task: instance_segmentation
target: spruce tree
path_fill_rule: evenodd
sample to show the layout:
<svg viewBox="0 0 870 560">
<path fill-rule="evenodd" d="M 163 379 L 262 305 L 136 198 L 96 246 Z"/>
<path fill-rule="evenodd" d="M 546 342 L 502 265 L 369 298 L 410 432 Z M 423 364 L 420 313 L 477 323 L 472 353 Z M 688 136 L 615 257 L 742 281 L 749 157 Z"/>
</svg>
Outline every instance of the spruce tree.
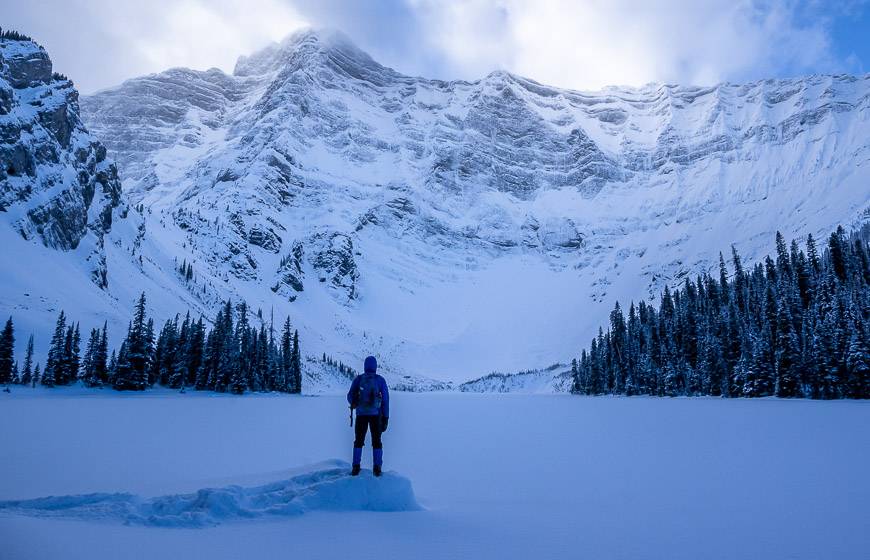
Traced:
<svg viewBox="0 0 870 560">
<path fill-rule="evenodd" d="M 42 384 L 47 387 L 54 387 L 57 383 L 58 373 L 62 378 L 63 374 L 61 370 L 63 366 L 64 356 L 64 347 L 66 328 L 66 319 L 63 309 L 59 315 L 51 341 L 45 367 L 40 379 Z"/>
<path fill-rule="evenodd" d="M 775 239 L 776 241 L 776 251 L 777 255 L 776 264 L 776 268 L 778 273 L 781 277 L 785 276 L 790 278 L 792 274 L 792 264 L 784 238 L 781 233 L 777 230 Z"/>
<path fill-rule="evenodd" d="M 195 384 L 196 390 L 203 390 L 214 389 L 217 382 L 217 369 L 222 349 L 222 340 L 219 334 L 219 328 L 223 323 L 223 311 L 219 310 L 214 323 L 215 327 L 207 334 L 203 352 L 203 362 L 197 373 Z"/>
<path fill-rule="evenodd" d="M 837 350 L 839 335 L 839 319 L 836 305 L 826 315 L 819 326 L 818 333 L 821 351 L 819 358 L 820 388 L 820 399 L 835 399 L 840 397 L 840 380 L 841 373 L 837 357 Z"/>
<path fill-rule="evenodd" d="M 93 328 L 87 342 L 86 348 L 82 362 L 82 370 L 81 379 L 84 385 L 88 387 L 94 387 L 99 386 L 99 382 L 96 378 L 94 366 L 94 360 L 97 346 L 99 343 L 99 331 Z"/>
<path fill-rule="evenodd" d="M 252 346 L 253 342 L 251 334 L 251 330 L 248 317 L 248 308 L 246 302 L 243 301 L 238 304 L 237 309 L 238 319 L 236 325 L 235 334 L 233 342 L 234 348 L 237 348 L 237 361 L 234 373 L 235 379 L 233 385 L 233 392 L 239 393 L 243 392 L 251 386 L 251 379 L 254 368 L 254 358 L 252 354 Z"/>
<path fill-rule="evenodd" d="M 214 327 L 220 342 L 216 368 L 216 376 L 213 383 L 213 390 L 220 392 L 226 392 L 230 384 L 234 372 L 238 366 L 238 349 L 234 334 L 233 307 L 231 301 L 227 300 L 224 305 L 223 314 L 223 323 Z"/>
<path fill-rule="evenodd" d="M 275 333 L 274 324 L 270 322 L 270 326 L 267 351 L 266 383 L 268 391 L 275 391 L 279 390 L 278 380 L 280 376 L 281 363 L 278 346 L 275 337 Z"/>
<path fill-rule="evenodd" d="M 117 352 L 113 349 L 112 353 L 109 360 L 107 369 L 108 381 L 113 387 L 116 385 L 117 373 L 118 373 L 117 369 Z"/>
<path fill-rule="evenodd" d="M 257 382 L 259 391 L 270 391 L 267 380 L 269 369 L 269 341 L 264 322 L 262 323 L 257 338 L 257 353 L 256 357 L 257 365 Z"/>
<path fill-rule="evenodd" d="M 797 288 L 803 309 L 808 307 L 811 301 L 812 279 L 810 266 L 806 257 L 799 249 L 796 241 L 792 241 L 791 252 L 791 259 Z"/>
<path fill-rule="evenodd" d="M 846 387 L 847 397 L 861 399 L 870 399 L 870 348 L 868 344 L 866 334 L 860 331 L 864 329 L 855 329 L 850 336 L 846 359 L 847 382 Z"/>
<path fill-rule="evenodd" d="M 841 282 L 845 282 L 847 278 L 847 267 L 844 235 L 842 227 L 838 227 L 837 231 L 831 234 L 828 245 L 830 253 L 830 258 L 833 270 L 837 279 Z"/>
<path fill-rule="evenodd" d="M 14 324 L 10 316 L 0 334 L 0 384 L 8 385 L 13 382 L 14 348 Z"/>
<path fill-rule="evenodd" d="M 776 336 L 776 379 L 775 394 L 779 397 L 790 398 L 803 396 L 800 385 L 801 369 L 801 358 L 798 338 L 793 329 L 791 317 L 787 307 L 781 306 L 777 313 Z"/>
<path fill-rule="evenodd" d="M 77 321 L 71 339 L 71 347 L 68 359 L 68 379 L 69 383 L 75 383 L 79 377 L 80 369 L 80 352 L 81 338 L 79 324 Z"/>
<path fill-rule="evenodd" d="M 144 390 L 147 382 L 142 376 L 136 373 L 130 360 L 127 340 L 122 342 L 118 351 L 114 379 L 114 388 L 117 390 Z"/>
<path fill-rule="evenodd" d="M 827 368 L 826 339 L 824 324 L 814 311 L 814 322 L 808 325 L 806 338 L 809 340 L 807 352 L 804 361 L 804 393 L 814 399 L 822 398 L 823 377 L 825 377 Z"/>
<path fill-rule="evenodd" d="M 610 347 L 611 355 L 610 359 L 613 371 L 613 380 L 612 384 L 614 392 L 623 393 L 625 386 L 625 375 L 627 367 L 626 361 L 627 329 L 624 316 L 618 302 L 617 302 L 613 310 L 610 315 Z"/>
<path fill-rule="evenodd" d="M 735 246 L 732 245 L 732 261 L 734 268 L 734 275 L 733 290 L 737 309 L 742 315 L 747 309 L 747 281 L 745 272 L 742 266 L 741 260 Z"/>
<path fill-rule="evenodd" d="M 291 327 L 290 318 L 286 317 L 281 337 L 280 354 L 280 365 L 278 377 L 276 380 L 276 390 L 282 392 L 288 392 L 290 384 L 291 366 L 293 346 L 293 337 Z"/>
<path fill-rule="evenodd" d="M 33 335 L 31 334 L 28 340 L 22 372 L 21 379 L 21 385 L 31 385 L 33 380 L 33 364 L 34 342 Z"/>
<path fill-rule="evenodd" d="M 108 357 L 107 322 L 104 322 L 103 327 L 99 334 L 99 341 L 96 346 L 92 360 L 92 365 L 93 373 L 96 383 L 101 386 L 109 383 L 109 368 L 107 363 Z"/>
<path fill-rule="evenodd" d="M 153 338 L 153 322 L 148 320 L 146 310 L 146 299 L 143 291 L 136 305 L 133 320 L 130 325 L 127 336 L 118 355 L 118 378 L 115 382 L 115 387 L 124 390 L 143 390 L 149 386 L 149 370 L 152 358 Z"/>
<path fill-rule="evenodd" d="M 808 260 L 810 265 L 813 277 L 817 277 L 821 272 L 821 264 L 817 248 L 812 234 L 808 234 L 806 242 Z"/>
<path fill-rule="evenodd" d="M 72 367 L 73 342 L 74 330 L 74 326 L 71 322 L 67 327 L 64 337 L 61 352 L 61 357 L 56 372 L 56 383 L 61 386 L 70 384 L 73 380 L 71 375 Z"/>
<path fill-rule="evenodd" d="M 294 331 L 293 344 L 293 348 L 291 358 L 291 375 L 292 382 L 287 389 L 289 393 L 301 393 L 302 364 L 301 361 L 301 351 L 298 330 Z"/>
<path fill-rule="evenodd" d="M 202 316 L 198 320 L 193 327 L 189 339 L 189 345 L 187 353 L 187 374 L 185 386 L 193 386 L 197 384 L 197 375 L 201 368 L 203 361 L 203 356 L 205 341 L 205 329 Z"/>
<path fill-rule="evenodd" d="M 720 251 L 719 256 L 719 287 L 722 298 L 722 303 L 725 304 L 729 303 L 729 287 L 727 269 L 722 253 Z"/>
<path fill-rule="evenodd" d="M 175 355 L 177 351 L 177 326 L 175 320 L 168 320 L 160 331 L 154 351 L 149 376 L 149 384 L 153 386 L 156 383 L 166 386 L 170 385 L 170 376 L 172 378 L 175 359 Z"/>
<path fill-rule="evenodd" d="M 176 389 L 180 389 L 184 387 L 187 375 L 190 346 L 189 340 L 191 327 L 189 313 L 187 313 L 177 334 L 176 347 L 171 360 L 168 366 L 168 376 L 167 385 L 171 388 Z"/>
<path fill-rule="evenodd" d="M 853 244 L 854 259 L 855 261 L 854 266 L 857 277 L 863 279 L 863 285 L 870 285 L 870 255 L 868 255 L 868 248 L 866 242 L 859 237 L 856 237 Z"/>
<path fill-rule="evenodd" d="M 31 387 L 34 388 L 42 381 L 42 375 L 40 371 L 40 365 L 41 364 L 37 363 L 34 369 L 33 376 L 31 380 Z M 50 384 L 45 386 L 51 386 Z"/>
</svg>

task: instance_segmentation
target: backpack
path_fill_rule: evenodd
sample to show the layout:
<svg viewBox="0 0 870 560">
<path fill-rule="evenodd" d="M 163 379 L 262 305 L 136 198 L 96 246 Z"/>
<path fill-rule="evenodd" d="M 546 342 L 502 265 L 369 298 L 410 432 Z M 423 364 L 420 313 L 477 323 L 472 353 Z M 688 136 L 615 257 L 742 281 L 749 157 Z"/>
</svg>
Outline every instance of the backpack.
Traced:
<svg viewBox="0 0 870 560">
<path fill-rule="evenodd" d="M 363 374 L 360 379 L 357 401 L 357 408 L 368 410 L 380 411 L 382 400 L 382 396 L 377 375 Z"/>
</svg>

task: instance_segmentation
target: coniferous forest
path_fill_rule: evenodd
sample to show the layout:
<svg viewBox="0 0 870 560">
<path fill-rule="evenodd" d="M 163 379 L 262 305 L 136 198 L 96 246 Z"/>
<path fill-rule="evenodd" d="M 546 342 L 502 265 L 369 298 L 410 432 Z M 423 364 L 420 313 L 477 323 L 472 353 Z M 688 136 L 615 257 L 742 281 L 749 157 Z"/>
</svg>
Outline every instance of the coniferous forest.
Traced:
<svg viewBox="0 0 870 560">
<path fill-rule="evenodd" d="M 187 313 L 167 321 L 156 334 L 153 319 L 146 314 L 146 299 L 143 292 L 137 303 L 125 337 L 118 348 L 109 354 L 107 325 L 91 330 L 83 352 L 80 328 L 61 311 L 52 337 L 44 367 L 34 363 L 33 336 L 29 338 L 22 365 L 14 360 L 14 323 L 10 317 L 0 335 L 0 384 L 41 385 L 48 387 L 71 385 L 80 381 L 87 387 L 109 387 L 119 390 L 143 390 L 158 385 L 183 391 L 188 388 L 234 393 L 275 391 L 299 394 L 301 390 L 301 355 L 298 331 L 292 329 L 287 317 L 278 336 L 270 319 L 268 326 L 258 311 L 259 328 L 250 324 L 248 305 L 243 302 L 235 306 L 229 300 L 223 304 L 209 330 L 201 317 L 195 320 Z"/>
<path fill-rule="evenodd" d="M 730 273 L 720 253 L 718 277 L 706 273 L 694 280 L 688 277 L 678 291 L 665 288 L 657 308 L 643 301 L 629 304 L 627 317 L 618 302 L 611 313 L 609 330 L 600 332 L 572 363 L 573 393 L 590 395 L 613 394 L 625 395 L 755 397 L 803 397 L 817 399 L 870 398 L 870 260 L 868 254 L 870 227 L 848 235 L 839 227 L 820 251 L 811 235 L 802 250 L 794 240 L 788 247 L 780 232 L 776 236 L 776 255 L 745 269 L 736 250 L 732 248 Z"/>
</svg>

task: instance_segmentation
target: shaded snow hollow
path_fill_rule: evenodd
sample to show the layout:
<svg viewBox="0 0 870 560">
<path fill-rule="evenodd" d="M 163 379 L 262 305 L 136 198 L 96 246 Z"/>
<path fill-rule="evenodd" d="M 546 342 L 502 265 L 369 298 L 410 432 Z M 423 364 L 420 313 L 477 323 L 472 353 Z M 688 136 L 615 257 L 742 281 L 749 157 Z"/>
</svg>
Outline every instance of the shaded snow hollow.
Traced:
<svg viewBox="0 0 870 560">
<path fill-rule="evenodd" d="M 227 521 L 277 516 L 293 516 L 316 510 L 341 511 L 368 511 L 391 512 L 420 510 L 410 480 L 393 472 L 386 472 L 377 480 L 369 470 L 356 477 L 350 477 L 350 464 L 340 460 L 331 460 L 316 465 L 287 479 L 251 487 L 232 485 L 215 488 L 205 488 L 189 494 L 178 494 L 147 498 L 127 493 L 98 493 L 63 496 L 52 496 L 27 500 L 0 501 L 0 513 L 24 515 L 35 517 L 83 520 L 118 521 L 130 525 L 189 528 L 215 526 Z"/>
</svg>

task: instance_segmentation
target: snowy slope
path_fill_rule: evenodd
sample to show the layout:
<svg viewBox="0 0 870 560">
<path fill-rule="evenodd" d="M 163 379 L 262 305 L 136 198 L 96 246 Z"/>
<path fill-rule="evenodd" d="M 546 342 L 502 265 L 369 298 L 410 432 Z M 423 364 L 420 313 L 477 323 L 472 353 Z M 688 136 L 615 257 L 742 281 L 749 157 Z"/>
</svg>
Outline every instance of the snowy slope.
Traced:
<svg viewBox="0 0 870 560">
<path fill-rule="evenodd" d="M 573 379 L 570 367 L 563 364 L 554 364 L 546 368 L 512 373 L 501 373 L 495 372 L 479 378 L 462 383 L 457 387 L 461 392 L 484 393 L 510 393 L 541 394 L 567 392 L 571 390 Z"/>
<path fill-rule="evenodd" d="M 603 324 L 615 300 L 656 296 L 663 285 L 708 268 L 733 241 L 748 262 L 769 252 L 777 228 L 787 237 L 826 233 L 838 223 L 849 224 L 867 217 L 870 146 L 870 76 L 823 76 L 699 87 L 658 84 L 588 93 L 558 89 L 499 71 L 475 82 L 448 82 L 405 76 L 380 65 L 338 33 L 307 30 L 239 61 L 233 75 L 178 69 L 136 79 L 82 99 L 83 120 L 118 163 L 126 195 L 137 208 L 106 237 L 108 284 L 101 306 L 122 326 L 137 291 L 146 290 L 160 318 L 185 306 L 211 313 L 223 297 L 246 298 L 252 307 L 292 317 L 311 356 L 324 351 L 351 365 L 374 352 L 394 386 L 409 376 L 411 386 L 446 387 L 430 380 L 462 381 L 493 371 L 520 371 L 568 359 Z M 25 298 L 26 282 L 4 278 L 3 313 L 21 307 L 34 310 L 36 329 L 50 304 Z M 196 279 L 186 283 L 174 270 L 179 261 L 193 262 Z M 35 261 L 55 259 L 31 242 L 20 250 Z M 51 288 L 35 289 L 37 297 L 56 298 Z M 71 285 L 85 284 L 70 273 Z"/>
</svg>

